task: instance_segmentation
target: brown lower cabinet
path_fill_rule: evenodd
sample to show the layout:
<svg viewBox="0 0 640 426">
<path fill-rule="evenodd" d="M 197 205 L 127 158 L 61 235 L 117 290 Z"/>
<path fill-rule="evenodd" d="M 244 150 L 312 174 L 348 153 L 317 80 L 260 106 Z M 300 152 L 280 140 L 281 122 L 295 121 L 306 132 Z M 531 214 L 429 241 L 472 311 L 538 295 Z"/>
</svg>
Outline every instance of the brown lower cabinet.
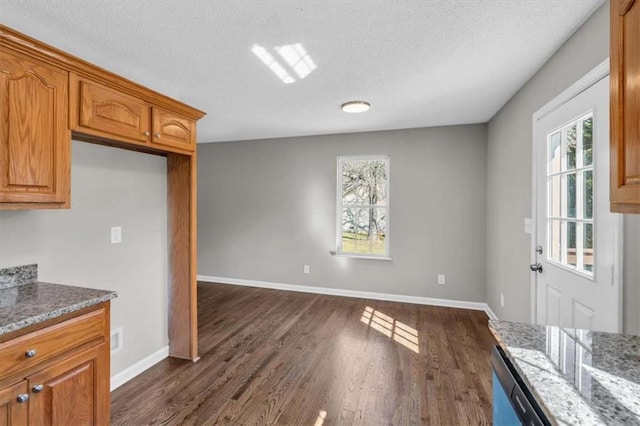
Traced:
<svg viewBox="0 0 640 426">
<path fill-rule="evenodd" d="M 23 380 L 19 382 L 0 389 L 0 426 L 15 425 L 23 425 L 27 424 L 28 414 L 28 404 L 19 398 L 24 395 L 28 395 L 28 391 L 27 380 Z"/>
<path fill-rule="evenodd" d="M 56 323 L 44 327 L 40 326 L 0 343 L 0 363 L 9 366 L 25 364 L 23 368 L 0 369 L 0 425 L 61 425 L 109 425 L 109 376 L 109 301 L 74 316 L 60 318 Z M 75 346 L 69 347 L 61 353 L 46 342 L 52 338 L 65 345 L 61 339 L 68 334 L 74 335 Z M 98 337 L 93 331 L 99 318 L 103 330 Z M 77 334 L 78 330 L 86 330 L 86 336 Z"/>
</svg>

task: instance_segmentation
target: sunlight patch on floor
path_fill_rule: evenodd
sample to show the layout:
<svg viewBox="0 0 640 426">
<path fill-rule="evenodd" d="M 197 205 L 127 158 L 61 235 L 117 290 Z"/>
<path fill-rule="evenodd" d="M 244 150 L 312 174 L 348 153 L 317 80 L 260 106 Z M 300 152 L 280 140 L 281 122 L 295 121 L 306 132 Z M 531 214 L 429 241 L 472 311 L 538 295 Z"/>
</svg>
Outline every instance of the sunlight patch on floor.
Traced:
<svg viewBox="0 0 640 426">
<path fill-rule="evenodd" d="M 323 410 L 321 410 L 315 422 L 314 426 L 322 426 L 326 418 L 327 412 Z"/>
<path fill-rule="evenodd" d="M 366 307 L 362 315 L 360 320 L 372 328 L 406 347 L 416 353 L 419 353 L 419 343 L 417 330 L 385 314 L 370 307 Z"/>
</svg>

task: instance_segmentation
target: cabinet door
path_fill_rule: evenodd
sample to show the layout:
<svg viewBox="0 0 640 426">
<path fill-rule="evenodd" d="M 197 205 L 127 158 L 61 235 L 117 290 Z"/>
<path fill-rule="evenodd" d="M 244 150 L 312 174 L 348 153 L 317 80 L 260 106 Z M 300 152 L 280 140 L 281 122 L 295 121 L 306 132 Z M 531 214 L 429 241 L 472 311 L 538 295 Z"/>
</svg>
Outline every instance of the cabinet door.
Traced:
<svg viewBox="0 0 640 426">
<path fill-rule="evenodd" d="M 640 85 L 637 80 L 640 75 L 640 0 L 611 0 L 611 106 L 611 210 L 617 212 L 640 213 Z"/>
<path fill-rule="evenodd" d="M 195 149 L 195 121 L 181 117 L 173 113 L 154 107 L 153 110 L 153 143 L 165 146 L 192 151 Z"/>
<path fill-rule="evenodd" d="M 32 393 L 29 403 L 29 414 L 30 424 L 59 426 L 76 425 L 89 425 L 108 424 L 109 389 L 103 384 L 104 373 L 101 368 L 108 368 L 104 366 L 104 355 L 106 346 L 102 344 L 97 347 L 80 353 L 28 377 L 29 386 Z"/>
<path fill-rule="evenodd" d="M 70 133 L 68 129 L 68 73 L 49 65 L 0 48 L 0 151 L 0 208 L 4 208 L 2 203 L 68 203 L 70 179 Z"/>
<path fill-rule="evenodd" d="M 145 143 L 150 140 L 150 122 L 151 108 L 147 103 L 139 99 L 94 82 L 77 77 L 72 75 L 72 99 L 71 104 L 72 128 L 77 131 L 113 139 Z"/>
<path fill-rule="evenodd" d="M 19 426 L 27 424 L 28 408 L 28 394 L 27 381 L 23 380 L 22 382 L 0 389 L 0 426 Z"/>
</svg>

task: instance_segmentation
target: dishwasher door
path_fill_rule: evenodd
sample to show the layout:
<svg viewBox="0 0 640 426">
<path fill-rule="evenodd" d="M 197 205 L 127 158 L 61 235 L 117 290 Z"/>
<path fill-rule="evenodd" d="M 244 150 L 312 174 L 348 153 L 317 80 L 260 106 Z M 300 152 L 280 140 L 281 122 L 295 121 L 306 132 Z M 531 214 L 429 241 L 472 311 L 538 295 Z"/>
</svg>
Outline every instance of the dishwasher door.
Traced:
<svg viewBox="0 0 640 426">
<path fill-rule="evenodd" d="M 518 425 L 522 424 L 518 416 L 516 411 L 512 405 L 508 394 L 510 394 L 513 388 L 509 389 L 505 389 L 494 371 L 492 375 L 493 377 L 493 425 L 505 426 Z"/>
<path fill-rule="evenodd" d="M 491 360 L 493 369 L 493 424 L 497 426 L 530 425 L 537 426 L 550 425 L 550 423 L 543 413 L 518 375 L 513 366 L 506 356 L 502 349 L 496 346 L 492 352 Z"/>
</svg>

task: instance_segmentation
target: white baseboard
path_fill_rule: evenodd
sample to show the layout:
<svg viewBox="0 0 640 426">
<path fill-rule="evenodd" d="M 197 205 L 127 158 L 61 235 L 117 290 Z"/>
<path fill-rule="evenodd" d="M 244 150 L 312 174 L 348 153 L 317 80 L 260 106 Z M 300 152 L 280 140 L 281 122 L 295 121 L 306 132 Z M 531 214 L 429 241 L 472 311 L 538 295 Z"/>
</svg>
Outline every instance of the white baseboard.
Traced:
<svg viewBox="0 0 640 426">
<path fill-rule="evenodd" d="M 498 320 L 499 319 L 498 317 L 487 303 L 486 306 L 485 311 L 489 318 L 490 319 L 494 320 Z"/>
<path fill-rule="evenodd" d="M 300 285 L 278 283 L 221 277 L 198 275 L 197 277 L 198 281 L 254 287 L 309 293 L 318 294 L 340 296 L 387 301 L 446 307 L 458 308 L 483 311 L 488 315 L 490 319 L 498 319 L 495 314 L 486 303 L 424 297 L 403 295 L 360 291 Z"/>
<path fill-rule="evenodd" d="M 169 346 L 164 347 L 141 360 L 119 373 L 111 377 L 110 382 L 110 391 L 113 391 L 135 377 L 159 362 L 168 357 L 169 353 Z"/>
</svg>

